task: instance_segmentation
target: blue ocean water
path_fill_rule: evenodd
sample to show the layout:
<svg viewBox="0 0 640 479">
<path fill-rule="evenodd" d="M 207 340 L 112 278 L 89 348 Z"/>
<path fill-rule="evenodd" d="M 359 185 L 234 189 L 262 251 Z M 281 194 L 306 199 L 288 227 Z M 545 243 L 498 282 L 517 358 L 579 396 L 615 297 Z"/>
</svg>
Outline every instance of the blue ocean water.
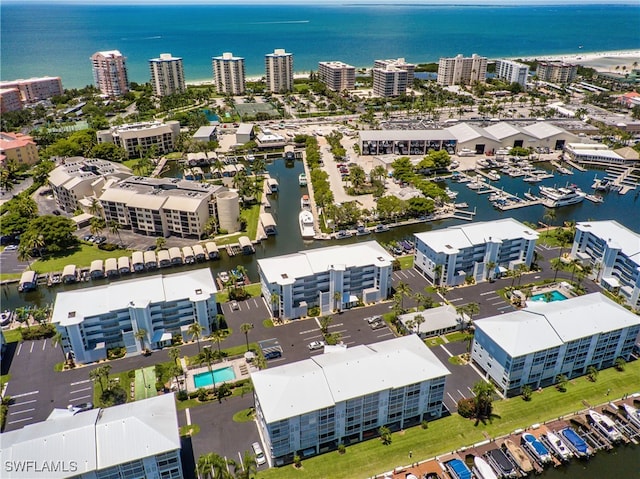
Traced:
<svg viewBox="0 0 640 479">
<path fill-rule="evenodd" d="M 403 57 L 414 63 L 437 61 L 439 57 L 475 53 L 492 58 L 631 49 L 640 49 L 640 4 L 625 5 L 451 6 L 408 5 L 402 6 L 365 5 L 289 6 L 246 5 L 242 6 L 164 5 L 158 6 L 15 4 L 1 5 L 1 76 L 3 80 L 48 75 L 62 76 L 64 87 L 80 87 L 92 83 L 89 57 L 96 51 L 118 49 L 127 57 L 130 81 L 142 82 L 149 81 L 148 60 L 167 51 L 184 59 L 185 75 L 189 81 L 212 79 L 211 57 L 229 51 L 245 58 L 247 75 L 264 75 L 264 55 L 279 47 L 294 53 L 294 70 L 299 71 L 317 70 L 318 61 L 339 60 L 361 67 L 372 66 L 374 59 Z"/>
</svg>

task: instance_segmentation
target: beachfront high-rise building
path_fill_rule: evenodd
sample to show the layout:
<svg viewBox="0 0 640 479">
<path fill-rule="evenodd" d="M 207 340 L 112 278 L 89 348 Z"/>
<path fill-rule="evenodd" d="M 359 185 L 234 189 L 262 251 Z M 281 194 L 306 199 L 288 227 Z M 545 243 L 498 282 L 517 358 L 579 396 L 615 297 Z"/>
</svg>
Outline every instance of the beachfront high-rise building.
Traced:
<svg viewBox="0 0 640 479">
<path fill-rule="evenodd" d="M 399 58 L 396 59 L 375 60 L 374 64 L 374 68 L 385 68 L 388 66 L 394 66 L 402 70 L 406 70 L 408 74 L 407 77 L 407 83 L 410 87 L 412 85 L 414 77 L 416 65 L 415 64 L 407 63 L 404 58 Z"/>
<path fill-rule="evenodd" d="M 526 84 L 529 73 L 529 66 L 521 63 L 510 60 L 496 60 L 496 77 L 505 80 L 510 83 L 518 83 L 526 90 Z"/>
<path fill-rule="evenodd" d="M 395 97 L 406 93 L 407 87 L 409 84 L 408 80 L 409 74 L 406 70 L 399 68 L 394 65 L 388 65 L 381 67 L 373 68 L 373 91 L 374 95 L 382 97 Z"/>
<path fill-rule="evenodd" d="M 96 87 L 105 95 L 112 97 L 122 96 L 129 91 L 128 80 L 125 57 L 117 50 L 95 52 L 91 57 L 94 82 Z"/>
<path fill-rule="evenodd" d="M 444 86 L 463 84 L 471 84 L 475 82 L 485 82 L 486 78 L 487 62 L 487 58 L 474 54 L 470 57 L 464 57 L 461 53 L 455 57 L 449 58 L 440 58 L 439 63 L 437 79 L 437 83 Z"/>
<path fill-rule="evenodd" d="M 325 84 L 328 89 L 337 92 L 354 89 L 355 85 L 355 67 L 339 61 L 328 61 L 326 62 L 319 62 L 318 75 L 320 81 Z"/>
<path fill-rule="evenodd" d="M 275 49 L 273 53 L 265 55 L 265 66 L 267 90 L 274 93 L 287 92 L 293 90 L 293 54 L 287 52 L 283 49 Z"/>
<path fill-rule="evenodd" d="M 577 65 L 558 61 L 542 61 L 537 64 L 536 75 L 539 80 L 555 83 L 569 83 L 575 79 L 577 72 Z"/>
<path fill-rule="evenodd" d="M 234 95 L 240 95 L 244 94 L 245 88 L 245 60 L 241 57 L 235 57 L 231 52 L 226 52 L 219 56 L 212 58 L 212 66 L 215 85 L 218 93 Z"/>
<path fill-rule="evenodd" d="M 0 114 L 12 111 L 17 111 L 23 108 L 20 92 L 17 88 L 2 88 L 0 91 Z"/>
<path fill-rule="evenodd" d="M 54 96 L 63 94 L 62 82 L 60 77 L 39 77 L 37 78 L 23 79 L 11 81 L 6 81 L 0 82 L 0 89 L 10 89 L 14 88 L 19 90 L 21 101 L 27 103 L 31 103 L 50 98 Z"/>
<path fill-rule="evenodd" d="M 158 58 L 150 59 L 149 61 L 151 76 L 151 81 L 154 95 L 158 97 L 168 96 L 172 94 L 184 92 L 186 90 L 185 85 L 185 81 L 182 58 L 174 57 L 169 53 L 162 53 Z"/>
</svg>

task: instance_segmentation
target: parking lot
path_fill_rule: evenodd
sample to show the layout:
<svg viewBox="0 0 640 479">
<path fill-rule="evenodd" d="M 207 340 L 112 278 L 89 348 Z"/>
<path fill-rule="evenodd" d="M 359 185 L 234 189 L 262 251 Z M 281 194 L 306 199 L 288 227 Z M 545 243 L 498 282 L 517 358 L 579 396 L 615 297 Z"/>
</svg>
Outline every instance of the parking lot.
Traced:
<svg viewBox="0 0 640 479">
<path fill-rule="evenodd" d="M 30 263 L 27 261 L 19 261 L 18 256 L 17 250 L 10 248 L 9 249 L 5 248 L 0 254 L 0 269 L 2 273 L 6 274 L 10 274 L 21 273 L 26 270 Z"/>
</svg>

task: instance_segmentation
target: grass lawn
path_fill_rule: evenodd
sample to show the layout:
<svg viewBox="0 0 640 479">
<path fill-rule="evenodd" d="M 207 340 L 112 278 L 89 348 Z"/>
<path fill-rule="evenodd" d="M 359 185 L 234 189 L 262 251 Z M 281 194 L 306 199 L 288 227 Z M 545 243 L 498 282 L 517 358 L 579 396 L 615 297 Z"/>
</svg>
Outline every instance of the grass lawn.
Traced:
<svg viewBox="0 0 640 479">
<path fill-rule="evenodd" d="M 0 281 L 15 280 L 13 279 L 18 280 L 21 278 L 22 273 L 1 273 L 0 276 Z"/>
<path fill-rule="evenodd" d="M 400 264 L 401 269 L 409 269 L 413 267 L 414 258 L 413 255 L 403 256 L 397 259 Z"/>
<path fill-rule="evenodd" d="M 249 422 L 253 420 L 254 416 L 253 408 L 248 408 L 240 411 L 239 411 L 233 415 L 233 421 L 238 423 Z"/>
<path fill-rule="evenodd" d="M 3 332 L 6 343 L 21 342 L 22 340 L 22 333 L 19 327 L 15 329 L 7 330 Z"/>
<path fill-rule="evenodd" d="M 252 240 L 256 240 L 259 219 L 260 209 L 260 203 L 257 203 L 248 208 L 243 208 L 240 213 L 240 217 L 245 220 L 246 226 L 246 235 Z"/>
<path fill-rule="evenodd" d="M 345 455 L 341 455 L 336 451 L 302 461 L 303 469 L 298 471 L 291 466 L 275 468 L 259 473 L 258 478 L 263 479 L 276 478 L 280 479 L 299 478 L 325 478 L 340 479 L 370 477 L 407 463 L 407 451 L 412 450 L 415 460 L 428 458 L 484 440 L 483 431 L 492 437 L 497 437 L 528 426 L 585 409 L 584 401 L 592 405 L 600 404 L 634 391 L 638 386 L 637 379 L 640 375 L 640 360 L 626 365 L 625 372 L 619 372 L 612 368 L 600 372 L 597 382 L 591 382 L 585 377 L 574 379 L 567 386 L 567 390 L 564 394 L 551 387 L 533 394 L 532 400 L 528 402 L 519 397 L 494 402 L 495 419 L 489 424 L 477 424 L 456 414 L 430 423 L 425 431 L 419 426 L 392 434 L 392 443 L 385 447 L 377 438 L 347 447 Z M 605 394 L 611 389 L 610 395 Z"/>
<path fill-rule="evenodd" d="M 425 344 L 429 347 L 435 347 L 440 345 L 445 344 L 443 339 L 437 336 L 425 339 Z"/>
<path fill-rule="evenodd" d="M 244 233 L 239 233 L 230 235 L 220 238 L 215 238 L 215 242 L 219 247 L 225 245 L 238 243 L 238 241 L 239 237 L 245 235 Z"/>
<path fill-rule="evenodd" d="M 131 380 L 128 375 L 128 371 L 109 375 L 109 381 L 115 381 L 124 389 L 127 394 L 127 402 L 131 402 L 130 393 L 130 384 Z M 100 407 L 101 403 L 100 396 L 101 398 L 102 391 L 99 385 L 93 384 L 93 402 L 96 407 Z"/>
<path fill-rule="evenodd" d="M 446 339 L 450 342 L 456 342 L 463 341 L 467 340 L 468 336 L 470 333 L 459 331 L 457 332 L 453 332 L 446 335 L 445 334 Z"/>
<path fill-rule="evenodd" d="M 261 294 L 261 283 L 254 283 L 244 287 L 245 291 L 252 297 L 259 297 Z M 216 294 L 216 298 L 219 303 L 224 303 L 229 301 L 229 295 L 226 289 Z"/>
<path fill-rule="evenodd" d="M 179 427 L 180 436 L 184 437 L 185 436 L 194 436 L 200 432 L 200 426 L 196 424 L 190 424 L 192 425 L 187 425 Z"/>
<path fill-rule="evenodd" d="M 101 250 L 95 245 L 81 244 L 77 247 L 57 255 L 43 260 L 38 260 L 32 264 L 32 268 L 39 273 L 44 273 L 62 271 L 66 265 L 75 264 L 78 268 L 89 267 L 92 261 L 98 259 L 105 260 L 109 258 L 117 258 L 124 255 L 130 255 L 132 251 L 120 249 L 113 251 L 105 251 Z"/>
</svg>

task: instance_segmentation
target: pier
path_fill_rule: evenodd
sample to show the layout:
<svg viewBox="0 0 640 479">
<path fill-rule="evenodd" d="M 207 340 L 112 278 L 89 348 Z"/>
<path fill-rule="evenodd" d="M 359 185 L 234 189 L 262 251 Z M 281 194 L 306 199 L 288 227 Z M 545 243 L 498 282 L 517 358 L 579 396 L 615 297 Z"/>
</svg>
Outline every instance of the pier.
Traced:
<svg viewBox="0 0 640 479">
<path fill-rule="evenodd" d="M 474 179 L 465 174 L 460 174 L 468 179 L 467 186 L 478 194 L 491 194 L 497 196 L 492 200 L 495 208 L 501 211 L 505 211 L 522 208 L 535 205 L 542 203 L 543 199 L 531 195 L 526 199 L 521 198 L 502 189 L 485 182 L 481 182 Z"/>
</svg>

